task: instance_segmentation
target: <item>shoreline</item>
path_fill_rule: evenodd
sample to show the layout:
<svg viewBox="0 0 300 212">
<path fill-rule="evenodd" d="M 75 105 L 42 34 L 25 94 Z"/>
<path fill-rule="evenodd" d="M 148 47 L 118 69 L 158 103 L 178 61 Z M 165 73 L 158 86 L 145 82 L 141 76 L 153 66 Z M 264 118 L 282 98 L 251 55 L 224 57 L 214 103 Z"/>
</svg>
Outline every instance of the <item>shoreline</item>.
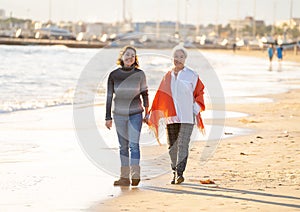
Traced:
<svg viewBox="0 0 300 212">
<path fill-rule="evenodd" d="M 255 131 L 250 134 L 221 140 L 214 155 L 204 165 L 200 165 L 199 160 L 204 142 L 194 142 L 191 147 L 189 159 L 185 175 L 186 181 L 180 185 L 170 185 L 171 172 L 151 180 L 142 179 L 142 184 L 136 188 L 123 188 L 121 195 L 97 204 L 88 209 L 92 211 L 137 211 L 141 208 L 152 211 L 176 211 L 180 210 L 195 211 L 201 210 L 206 211 L 258 211 L 294 211 L 300 208 L 300 197 L 299 193 L 300 187 L 300 169 L 296 162 L 300 160 L 300 147 L 297 142 L 300 138 L 300 100 L 300 89 L 291 90 L 286 93 L 265 95 L 264 97 L 272 98 L 275 102 L 267 103 L 237 104 L 230 104 L 226 106 L 226 110 L 247 113 L 249 117 L 242 117 L 226 119 L 226 126 L 250 129 Z M 216 184 L 205 186 L 198 181 L 211 178 Z"/>
<path fill-rule="evenodd" d="M 93 49 L 110 48 L 121 48 L 121 46 L 127 44 L 125 43 L 120 46 L 115 46 L 110 44 L 114 43 L 107 42 L 87 41 L 65 40 L 38 39 L 30 38 L 25 39 L 23 38 L 10 38 L 0 37 L 0 45 L 18 45 L 18 46 L 37 45 L 45 46 L 52 45 L 61 45 L 65 46 L 69 48 L 89 48 Z M 230 54 L 235 55 L 252 56 L 256 57 L 265 58 L 268 60 L 268 55 L 266 47 L 262 49 L 255 48 L 249 49 L 246 47 L 238 48 L 234 53 L 232 49 L 233 48 L 217 46 L 216 47 L 212 46 L 200 46 L 198 47 L 196 46 L 192 48 L 187 47 L 187 49 L 195 49 L 206 52 L 214 52 Z M 293 49 L 288 49 L 283 51 L 283 61 L 287 61 L 296 62 L 300 63 L 300 56 L 299 49 L 297 52 Z M 172 49 L 175 44 L 171 43 L 168 44 L 156 43 L 155 44 L 142 46 L 136 48 L 143 49 Z M 274 55 L 273 61 L 277 61 L 276 55 Z"/>
</svg>

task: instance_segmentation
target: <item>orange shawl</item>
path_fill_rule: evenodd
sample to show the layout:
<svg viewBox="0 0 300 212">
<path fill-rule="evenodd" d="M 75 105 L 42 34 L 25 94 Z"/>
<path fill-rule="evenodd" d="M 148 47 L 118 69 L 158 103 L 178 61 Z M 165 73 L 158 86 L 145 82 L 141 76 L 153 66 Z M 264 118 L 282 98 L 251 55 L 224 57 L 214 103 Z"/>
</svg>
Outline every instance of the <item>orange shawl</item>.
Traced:
<svg viewBox="0 0 300 212">
<path fill-rule="evenodd" d="M 149 127 L 154 131 L 156 138 L 159 144 L 161 144 L 158 137 L 159 122 L 161 118 L 175 117 L 176 115 L 176 111 L 172 96 L 171 87 L 171 71 L 169 71 L 164 77 L 161 82 L 158 91 L 157 91 L 153 101 L 152 106 L 150 110 L 151 114 L 148 122 Z M 202 110 L 205 110 L 205 107 L 203 95 L 204 86 L 199 77 L 195 89 L 193 93 L 195 102 L 196 102 L 201 106 Z M 200 130 L 201 130 L 204 135 L 205 132 L 204 125 L 201 116 L 200 111 L 196 116 L 197 125 Z"/>
</svg>

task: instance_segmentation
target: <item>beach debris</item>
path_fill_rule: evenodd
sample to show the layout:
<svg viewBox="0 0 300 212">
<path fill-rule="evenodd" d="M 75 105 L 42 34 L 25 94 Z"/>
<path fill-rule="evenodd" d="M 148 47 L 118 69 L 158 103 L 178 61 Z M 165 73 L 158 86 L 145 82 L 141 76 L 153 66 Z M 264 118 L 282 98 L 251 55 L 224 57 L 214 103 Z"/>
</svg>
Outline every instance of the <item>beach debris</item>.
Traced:
<svg viewBox="0 0 300 212">
<path fill-rule="evenodd" d="M 276 137 L 279 138 L 289 137 L 288 133 L 287 135 L 279 136 Z"/>
<path fill-rule="evenodd" d="M 248 155 L 245 153 L 241 152 L 240 155 Z"/>
<path fill-rule="evenodd" d="M 225 135 L 233 135 L 233 133 L 231 132 L 224 132 Z"/>
<path fill-rule="evenodd" d="M 257 139 L 263 139 L 263 137 L 261 136 L 256 136 Z"/>
<path fill-rule="evenodd" d="M 273 186 L 265 186 L 265 188 L 271 189 L 275 189 L 277 187 Z"/>
<path fill-rule="evenodd" d="M 250 120 L 243 118 L 245 119 L 240 119 L 239 121 L 245 124 L 250 123 L 261 123 L 258 121 L 254 120 Z"/>
<path fill-rule="evenodd" d="M 200 180 L 200 183 L 203 184 L 215 184 L 215 182 L 209 179 L 205 179 L 207 180 Z"/>
</svg>

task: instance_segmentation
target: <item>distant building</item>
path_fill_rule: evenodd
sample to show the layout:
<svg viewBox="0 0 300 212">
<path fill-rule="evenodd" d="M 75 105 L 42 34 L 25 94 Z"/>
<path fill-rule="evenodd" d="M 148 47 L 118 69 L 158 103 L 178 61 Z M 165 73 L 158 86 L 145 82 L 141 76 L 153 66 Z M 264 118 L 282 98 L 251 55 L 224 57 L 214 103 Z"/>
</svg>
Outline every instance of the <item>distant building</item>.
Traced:
<svg viewBox="0 0 300 212">
<path fill-rule="evenodd" d="M 292 29 L 296 28 L 295 27 L 299 29 L 300 27 L 300 18 L 294 18 L 286 20 L 276 22 L 276 24 L 274 24 L 278 27 L 282 28 L 286 27 Z"/>
<path fill-rule="evenodd" d="M 66 21 L 60 21 L 55 25 L 58 27 L 62 29 L 69 30 L 67 31 L 72 31 L 73 26 L 73 22 L 69 21 L 65 22 Z"/>
<path fill-rule="evenodd" d="M 196 27 L 194 25 L 186 24 L 187 25 L 180 24 L 179 28 L 179 32 L 176 32 L 176 22 L 168 21 L 164 21 L 160 22 L 140 22 L 134 23 L 134 30 L 137 32 L 145 33 L 149 35 L 149 37 L 152 33 L 151 37 L 155 37 L 163 40 L 172 38 L 175 36 L 181 36 L 185 37 L 190 36 L 194 36 L 196 31 Z"/>
<path fill-rule="evenodd" d="M 135 23 L 135 31 L 145 33 L 147 33 L 152 34 L 150 33 L 157 34 L 155 33 L 164 34 L 174 34 L 175 32 L 175 27 L 176 23 L 174 22 L 162 22 L 158 23 L 156 22 L 152 22 L 148 21 L 150 22 L 143 22 Z"/>
<path fill-rule="evenodd" d="M 80 21 L 76 23 L 73 23 L 72 30 L 71 30 L 74 34 L 78 35 L 77 34 L 82 32 L 86 32 L 86 24 L 82 21 Z"/>
<path fill-rule="evenodd" d="M 5 14 L 5 10 L 1 9 L 0 10 L 0 20 L 3 19 L 7 18 L 6 17 Z"/>
<path fill-rule="evenodd" d="M 86 24 L 86 33 L 93 35 L 99 36 L 100 35 L 103 33 L 103 23 L 90 23 Z"/>
<path fill-rule="evenodd" d="M 254 20 L 253 17 L 248 16 L 246 17 L 244 18 L 246 19 L 234 20 L 230 20 L 229 23 L 232 29 L 240 31 L 241 30 L 248 26 L 249 27 L 253 27 L 255 23 L 256 28 L 257 27 L 261 26 L 265 24 L 264 21 L 260 20 Z"/>
</svg>

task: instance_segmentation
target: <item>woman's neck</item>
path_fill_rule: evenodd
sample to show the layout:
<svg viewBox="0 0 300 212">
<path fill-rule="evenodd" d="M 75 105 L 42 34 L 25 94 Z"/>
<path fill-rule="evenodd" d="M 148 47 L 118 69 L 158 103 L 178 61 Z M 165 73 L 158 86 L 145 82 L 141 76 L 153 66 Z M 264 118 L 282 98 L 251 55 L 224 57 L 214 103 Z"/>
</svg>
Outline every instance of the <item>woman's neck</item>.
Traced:
<svg viewBox="0 0 300 212">
<path fill-rule="evenodd" d="M 176 75 L 182 70 L 183 70 L 184 67 L 174 67 L 174 69 L 173 70 L 175 75 Z"/>
<path fill-rule="evenodd" d="M 133 69 L 135 67 L 133 66 L 124 66 L 123 65 L 122 70 L 129 71 Z"/>
</svg>

